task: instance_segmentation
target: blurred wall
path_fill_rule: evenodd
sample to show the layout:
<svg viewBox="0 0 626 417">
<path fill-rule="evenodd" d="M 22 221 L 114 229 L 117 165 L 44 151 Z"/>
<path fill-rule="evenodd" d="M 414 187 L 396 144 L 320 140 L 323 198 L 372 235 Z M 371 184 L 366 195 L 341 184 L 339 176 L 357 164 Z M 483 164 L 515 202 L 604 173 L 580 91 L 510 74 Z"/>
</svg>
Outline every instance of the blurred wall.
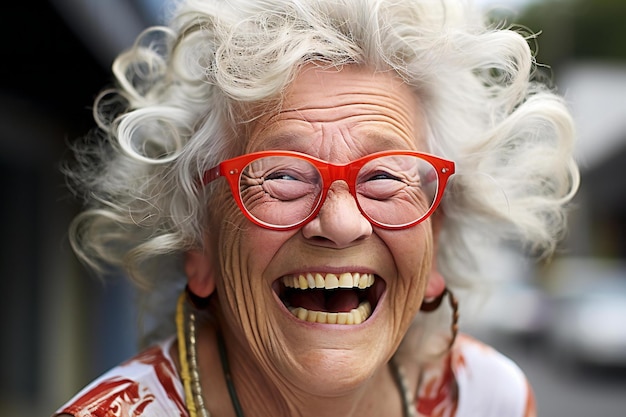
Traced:
<svg viewBox="0 0 626 417">
<path fill-rule="evenodd" d="M 91 51 L 109 51 L 109 58 L 115 51 L 93 42 L 87 43 L 85 38 L 64 20 L 57 8 L 47 1 L 16 2 L 0 27 L 3 41 L 3 63 L 0 67 L 0 219 L 2 232 L 0 236 L 0 293 L 3 297 L 0 309 L 2 331 L 0 379 L 0 416 L 48 415 L 79 388 L 95 376 L 135 351 L 134 314 L 129 299 L 133 292 L 120 280 L 105 285 L 86 273 L 71 252 L 65 235 L 69 222 L 78 209 L 77 202 L 68 193 L 59 169 L 60 161 L 67 157 L 67 144 L 85 133 L 92 126 L 90 106 L 96 93 L 110 81 L 108 57 Z M 134 35 L 141 29 L 137 25 L 126 28 Z M 64 0 L 64 6 L 77 6 L 75 1 Z M 120 49 L 123 42 L 119 38 L 113 47 Z M 99 4 L 111 6 L 108 1 Z"/>
</svg>

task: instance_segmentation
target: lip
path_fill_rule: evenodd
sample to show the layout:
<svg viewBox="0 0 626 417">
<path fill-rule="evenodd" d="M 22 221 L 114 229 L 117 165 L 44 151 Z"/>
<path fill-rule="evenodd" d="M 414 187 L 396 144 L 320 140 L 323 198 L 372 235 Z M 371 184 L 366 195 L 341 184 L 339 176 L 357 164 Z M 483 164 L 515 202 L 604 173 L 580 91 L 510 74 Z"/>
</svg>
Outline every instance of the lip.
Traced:
<svg viewBox="0 0 626 417">
<path fill-rule="evenodd" d="M 374 319 L 385 298 L 387 282 L 381 276 L 370 272 L 350 272 L 346 269 L 340 269 L 331 270 L 343 272 L 331 272 L 325 269 L 286 274 L 276 279 L 272 284 L 272 289 L 276 300 L 283 312 L 292 320 L 302 325 L 314 326 L 334 326 L 342 328 L 366 325 Z M 313 275 L 318 279 L 318 287 L 314 284 Z M 347 285 L 349 278 L 353 278 L 352 286 Z M 320 284 L 321 276 L 326 284 Z M 340 287 L 336 286 L 339 277 Z M 308 286 L 306 278 L 308 276 Z"/>
</svg>

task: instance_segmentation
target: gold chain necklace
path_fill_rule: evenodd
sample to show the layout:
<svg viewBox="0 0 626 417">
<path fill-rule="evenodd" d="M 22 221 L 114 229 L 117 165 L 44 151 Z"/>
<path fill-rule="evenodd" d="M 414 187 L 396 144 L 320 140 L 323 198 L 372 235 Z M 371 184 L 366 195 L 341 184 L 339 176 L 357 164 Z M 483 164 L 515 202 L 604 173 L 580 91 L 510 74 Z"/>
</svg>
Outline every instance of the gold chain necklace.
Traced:
<svg viewBox="0 0 626 417">
<path fill-rule="evenodd" d="M 198 363 L 196 331 L 196 315 L 189 307 L 186 301 L 186 295 L 183 291 L 178 300 L 176 314 L 176 322 L 180 365 L 181 363 L 181 378 L 183 382 L 186 402 L 190 417 L 212 417 L 206 407 L 201 387 Z M 390 362 L 392 374 L 401 394 L 404 417 L 418 417 L 414 403 L 414 399 L 409 389 L 402 367 L 396 361 L 393 356 Z M 225 347 L 221 333 L 218 333 L 218 347 L 223 370 L 229 393 L 237 417 L 244 417 L 242 409 L 233 383 Z"/>
</svg>

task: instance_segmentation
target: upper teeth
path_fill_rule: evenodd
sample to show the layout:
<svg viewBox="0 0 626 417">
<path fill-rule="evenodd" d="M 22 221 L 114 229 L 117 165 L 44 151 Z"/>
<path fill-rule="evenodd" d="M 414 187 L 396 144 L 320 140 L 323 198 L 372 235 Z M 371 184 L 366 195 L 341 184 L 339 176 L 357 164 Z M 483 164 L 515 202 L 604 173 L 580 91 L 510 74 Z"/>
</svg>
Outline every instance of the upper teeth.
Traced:
<svg viewBox="0 0 626 417">
<path fill-rule="evenodd" d="M 320 273 L 311 273 L 287 275 L 282 278 L 282 282 L 286 287 L 298 289 L 302 289 L 321 288 L 325 289 L 348 288 L 355 288 L 364 289 L 373 285 L 374 281 L 374 275 L 367 273 L 351 273 L 347 272 L 338 275 L 331 273 L 324 274 Z"/>
</svg>

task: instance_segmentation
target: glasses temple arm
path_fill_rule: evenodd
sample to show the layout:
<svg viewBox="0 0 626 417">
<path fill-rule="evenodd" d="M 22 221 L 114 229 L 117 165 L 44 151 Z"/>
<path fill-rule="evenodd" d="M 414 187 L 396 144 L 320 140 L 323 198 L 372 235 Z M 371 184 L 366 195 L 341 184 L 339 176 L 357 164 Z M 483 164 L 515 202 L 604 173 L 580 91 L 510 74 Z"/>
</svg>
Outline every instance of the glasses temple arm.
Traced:
<svg viewBox="0 0 626 417">
<path fill-rule="evenodd" d="M 220 165 L 218 165 L 204 172 L 202 179 L 202 185 L 206 185 L 221 176 L 221 169 Z"/>
</svg>

